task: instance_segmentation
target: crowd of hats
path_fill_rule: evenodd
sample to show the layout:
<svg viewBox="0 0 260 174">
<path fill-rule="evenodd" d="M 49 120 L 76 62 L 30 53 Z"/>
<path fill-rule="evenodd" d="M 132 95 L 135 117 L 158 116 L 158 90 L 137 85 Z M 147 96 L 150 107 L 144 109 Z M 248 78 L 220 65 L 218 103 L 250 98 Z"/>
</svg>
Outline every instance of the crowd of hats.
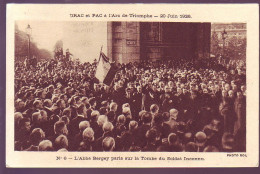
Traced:
<svg viewBox="0 0 260 174">
<path fill-rule="evenodd" d="M 187 60 L 180 60 L 131 63 L 125 64 L 118 64 L 118 70 L 112 83 L 108 85 L 99 82 L 95 77 L 97 63 L 64 62 L 60 60 L 39 61 L 36 67 L 27 67 L 21 62 L 15 62 L 15 92 L 14 135 L 15 150 L 20 151 L 133 151 L 208 152 L 231 152 L 246 151 L 246 61 L 238 60 L 225 61 L 216 59 L 205 59 L 193 61 Z"/>
</svg>

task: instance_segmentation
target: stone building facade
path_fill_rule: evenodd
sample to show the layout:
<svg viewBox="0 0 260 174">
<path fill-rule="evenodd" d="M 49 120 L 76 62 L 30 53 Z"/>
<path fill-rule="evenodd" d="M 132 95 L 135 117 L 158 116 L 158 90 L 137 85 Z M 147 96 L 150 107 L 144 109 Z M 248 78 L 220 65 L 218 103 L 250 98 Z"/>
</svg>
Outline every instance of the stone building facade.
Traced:
<svg viewBox="0 0 260 174">
<path fill-rule="evenodd" d="M 108 22 L 107 26 L 108 36 L 107 34 L 108 39 L 107 50 L 108 57 L 112 58 L 115 62 L 125 63 L 144 60 L 153 61 L 157 60 L 186 59 L 198 59 L 205 58 L 209 57 L 210 51 L 210 43 L 211 23 L 196 23 L 150 22 Z"/>
<path fill-rule="evenodd" d="M 220 44 L 222 45 L 223 43 L 222 34 L 224 30 L 225 30 L 227 34 L 226 35 L 225 44 L 227 44 L 230 38 L 231 39 L 233 37 L 237 38 L 238 40 L 246 38 L 247 31 L 246 28 L 246 23 L 212 23 L 211 26 L 211 31 L 212 35 L 215 34 L 216 34 Z"/>
</svg>

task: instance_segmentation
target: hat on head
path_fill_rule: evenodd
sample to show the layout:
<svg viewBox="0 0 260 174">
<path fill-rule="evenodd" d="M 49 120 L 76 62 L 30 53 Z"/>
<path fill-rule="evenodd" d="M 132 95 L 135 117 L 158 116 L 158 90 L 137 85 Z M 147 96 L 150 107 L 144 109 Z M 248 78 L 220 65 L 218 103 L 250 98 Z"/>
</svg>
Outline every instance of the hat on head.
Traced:
<svg viewBox="0 0 260 174">
<path fill-rule="evenodd" d="M 83 140 L 94 141 L 94 132 L 92 128 L 89 127 L 87 128 L 83 131 L 82 136 Z"/>
<path fill-rule="evenodd" d="M 129 126 L 129 130 L 132 130 L 137 128 L 138 127 L 138 123 L 136 121 L 132 120 L 131 122 L 130 120 Z"/>
<path fill-rule="evenodd" d="M 207 139 L 207 137 L 205 133 L 201 131 L 200 131 L 195 134 L 196 144 L 199 146 L 203 146 L 205 143 Z"/>
<path fill-rule="evenodd" d="M 214 146 L 208 146 L 204 148 L 203 152 L 219 152 L 219 149 Z"/>
<path fill-rule="evenodd" d="M 58 152 L 67 152 L 69 151 L 65 148 L 62 148 L 57 151 Z"/>
<path fill-rule="evenodd" d="M 105 122 L 103 125 L 103 131 L 106 132 L 112 131 L 114 128 L 113 124 L 110 122 Z"/>
<path fill-rule="evenodd" d="M 79 129 L 83 131 L 84 130 L 89 127 L 90 127 L 90 123 L 87 121 L 81 121 L 79 124 Z"/>
<path fill-rule="evenodd" d="M 39 145 L 39 151 L 51 151 L 53 149 L 52 144 L 53 143 L 49 140 L 44 140 L 40 142 Z"/>
<path fill-rule="evenodd" d="M 192 142 L 190 142 L 186 144 L 185 149 L 186 152 L 197 152 L 197 147 L 196 143 Z"/>
</svg>

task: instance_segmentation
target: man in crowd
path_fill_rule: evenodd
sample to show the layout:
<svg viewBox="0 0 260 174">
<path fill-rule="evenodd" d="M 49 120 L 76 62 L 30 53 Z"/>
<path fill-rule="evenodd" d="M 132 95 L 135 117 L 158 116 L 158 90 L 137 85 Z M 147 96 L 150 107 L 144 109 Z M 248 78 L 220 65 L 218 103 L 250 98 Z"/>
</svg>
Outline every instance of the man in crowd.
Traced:
<svg viewBox="0 0 260 174">
<path fill-rule="evenodd" d="M 85 151 L 200 151 L 245 151 L 246 101 L 246 66 L 244 61 L 239 60 L 219 63 L 215 60 L 208 60 L 206 64 L 203 59 L 196 62 L 181 59 L 165 62 L 145 62 L 122 64 L 116 74 L 113 83 L 109 86 L 98 82 L 94 75 L 97 67 L 96 63 L 78 63 L 66 59 L 70 56 L 68 52 L 64 59 L 38 62 L 35 69 L 26 69 L 25 64 L 16 63 L 15 74 L 15 150 L 36 150 L 48 151 L 52 150 Z"/>
</svg>

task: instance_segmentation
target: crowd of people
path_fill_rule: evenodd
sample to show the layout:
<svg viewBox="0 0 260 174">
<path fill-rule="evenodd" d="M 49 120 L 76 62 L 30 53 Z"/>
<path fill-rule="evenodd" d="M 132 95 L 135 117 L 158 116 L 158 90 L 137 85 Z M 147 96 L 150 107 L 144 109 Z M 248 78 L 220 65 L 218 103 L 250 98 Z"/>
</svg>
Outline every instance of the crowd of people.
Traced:
<svg viewBox="0 0 260 174">
<path fill-rule="evenodd" d="M 140 151 L 199 152 L 246 152 L 246 62 L 241 60 L 220 61 L 216 59 L 207 59 L 192 61 L 184 59 L 151 62 L 147 61 L 123 64 L 118 64 L 118 70 L 112 83 L 108 85 L 99 82 L 95 77 L 97 63 L 65 61 L 60 59 L 54 59 L 40 62 L 34 67 L 27 68 L 23 62 L 15 61 L 15 111 L 14 115 L 15 135 L 15 151 Z"/>
</svg>

